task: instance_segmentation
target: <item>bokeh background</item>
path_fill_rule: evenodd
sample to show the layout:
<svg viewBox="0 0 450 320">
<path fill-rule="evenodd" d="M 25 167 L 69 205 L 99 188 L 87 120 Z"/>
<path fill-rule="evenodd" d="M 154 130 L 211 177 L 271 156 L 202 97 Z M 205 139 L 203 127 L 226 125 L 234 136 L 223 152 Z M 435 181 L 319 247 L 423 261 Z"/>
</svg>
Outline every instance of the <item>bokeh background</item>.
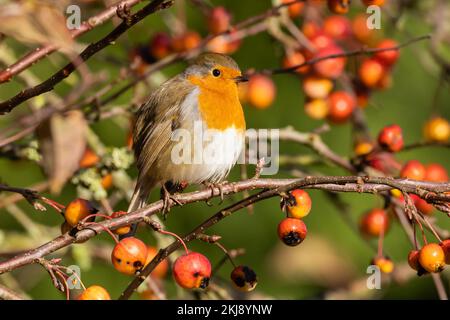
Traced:
<svg viewBox="0 0 450 320">
<path fill-rule="evenodd" d="M 275 198 L 256 204 L 252 214 L 245 210 L 235 213 L 212 228 L 208 233 L 222 235 L 222 245 L 230 249 L 244 247 L 246 254 L 235 259 L 237 263 L 251 266 L 259 276 L 258 289 L 248 297 L 297 299 L 334 298 L 437 299 L 437 294 L 430 276 L 414 277 L 405 283 L 384 282 L 381 290 L 368 291 L 364 289 L 367 266 L 375 253 L 321 191 L 309 191 L 313 201 L 312 213 L 304 219 L 310 233 L 304 243 L 294 248 L 284 246 L 277 238 L 276 228 L 283 215 L 279 207 L 279 199 Z M 435 109 L 445 118 L 450 118 L 450 92 L 448 82 L 441 84 L 438 69 L 430 61 L 426 42 L 420 42 L 401 50 L 401 57 L 393 72 L 392 88 L 373 94 L 365 111 L 370 131 L 375 136 L 384 125 L 396 123 L 403 128 L 406 144 L 423 140 L 422 127 Z M 305 116 L 303 108 L 304 98 L 299 78 L 291 73 L 273 76 L 277 89 L 276 100 L 270 108 L 259 110 L 248 105 L 244 106 L 248 128 L 280 128 L 289 125 L 300 131 L 310 131 L 324 123 Z M 14 215 L 4 208 L 0 208 L 0 253 L 23 250 L 42 244 L 57 235 L 62 219 L 54 211 L 38 212 L 22 200 L 17 204 L 26 216 Z M 112 241 L 108 235 L 102 234 L 91 241 L 54 253 L 58 257 L 63 257 L 64 265 L 79 264 L 82 268 L 82 279 L 86 285 L 99 284 L 107 288 L 113 297 L 117 297 L 132 278 L 117 273 L 108 261 L 94 257 L 93 253 L 98 246 L 112 246 Z M 88 61 L 88 68 L 94 72 L 106 72 L 109 79 L 117 78 L 121 66 L 129 64 L 129 52 L 136 46 L 146 44 L 155 32 L 169 30 L 163 19 L 164 12 L 147 17 L 112 45 Z M 274 68 L 279 67 L 283 56 L 282 46 L 265 32 L 243 39 L 241 47 L 233 56 L 243 70 Z M 31 297 L 37 299 L 64 299 L 63 295 L 54 288 L 46 272 L 38 265 L 21 268 L 13 273 L 0 276 L 0 282 L 12 287 L 21 288 Z M 425 1 L 420 5 L 402 13 L 401 23 L 394 27 L 383 13 L 382 33 L 400 42 L 435 31 L 428 17 L 424 18 L 434 1 Z M 227 198 L 221 206 L 215 198 L 212 207 L 200 203 L 172 209 L 166 222 L 167 229 L 180 234 L 186 233 L 222 207 L 241 198 L 240 194 Z M 28 187 L 47 179 L 40 167 L 32 161 L 13 161 L 0 156 L 0 180 L 12 186 Z M 123 125 L 124 121 L 112 118 L 94 123 L 90 126 L 106 146 L 123 147 L 126 143 L 128 131 Z M 401 227 L 395 221 L 386 237 L 385 250 L 397 265 L 404 263 L 411 246 Z M 350 124 L 332 126 L 330 131 L 323 134 L 324 141 L 339 154 L 346 156 L 352 155 L 353 145 Z M 212 5 L 223 5 L 232 12 L 234 21 L 239 21 L 266 10 L 272 5 L 271 1 L 225 1 L 213 0 Z M 450 149 L 429 147 L 402 152 L 398 156 L 400 160 L 417 159 L 425 163 L 437 162 L 450 170 Z M 342 198 L 349 206 L 350 219 L 355 223 L 364 211 L 384 205 L 380 197 L 361 194 L 343 194 Z M 44 80 L 66 63 L 66 58 L 58 53 L 30 67 L 30 72 L 39 79 Z M 194 6 L 188 3 L 185 7 L 188 27 L 197 31 L 203 36 L 207 35 L 204 15 Z M 189 247 L 207 255 L 214 264 L 224 256 L 217 247 L 194 240 Z M 111 30 L 113 23 L 108 22 L 78 39 L 79 43 L 87 43 L 97 40 Z M 59 195 L 44 194 L 61 203 L 67 203 L 76 197 L 76 188 L 69 182 Z M 18 80 L 0 85 L 0 100 L 9 98 L 24 87 Z M 0 56 L 6 45 L 18 57 L 29 50 L 29 46 L 7 38 L 0 45 Z M 9 115 L 0 117 L 0 132 L 28 111 L 26 107 L 20 107 Z M 288 143 L 281 143 L 280 152 L 284 154 L 303 155 L 313 154 L 306 148 Z M 341 169 L 317 163 L 307 169 L 331 175 L 348 174 Z M 64 96 L 79 79 L 75 73 L 54 89 L 57 94 Z M 167 78 L 183 70 L 185 63 L 178 63 L 159 72 L 155 80 Z M 228 262 L 220 269 L 218 282 L 227 287 L 232 266 Z M 169 298 L 177 298 L 179 294 L 170 274 L 164 279 Z M 27 234 L 17 219 L 39 223 L 34 234 Z M 141 227 L 139 237 L 149 244 L 156 244 L 151 231 Z M 84 18 L 103 9 L 103 1 L 88 5 Z M 446 230 L 450 225 L 444 213 L 434 212 L 440 226 Z M 115 105 L 126 105 L 133 97 L 133 89 L 115 101 Z M 362 12 L 365 8 L 356 1 L 348 17 Z M 115 206 L 114 210 L 126 210 L 128 201 L 122 200 Z M 228 180 L 239 180 L 239 168 L 235 168 Z M 447 291 L 449 287 L 449 274 L 446 270 L 442 275 Z M 289 177 L 288 172 L 281 169 L 277 177 Z M 178 7 L 174 6 L 167 11 L 176 14 Z M 135 168 L 129 170 L 130 176 L 136 176 Z M 154 192 L 151 199 L 157 199 L 158 193 Z M 250 165 L 249 174 L 254 170 Z"/>
</svg>

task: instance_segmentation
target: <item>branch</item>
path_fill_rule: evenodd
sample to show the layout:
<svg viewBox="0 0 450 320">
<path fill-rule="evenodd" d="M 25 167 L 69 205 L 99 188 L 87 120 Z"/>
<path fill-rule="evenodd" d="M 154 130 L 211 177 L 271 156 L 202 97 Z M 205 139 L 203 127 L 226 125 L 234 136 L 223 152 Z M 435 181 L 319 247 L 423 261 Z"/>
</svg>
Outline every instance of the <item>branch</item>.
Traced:
<svg viewBox="0 0 450 320">
<path fill-rule="evenodd" d="M 237 204 L 233 205 L 230 209 L 237 210 L 255 202 L 272 197 L 284 192 L 297 188 L 326 190 L 344 192 L 371 193 L 375 194 L 395 188 L 406 192 L 424 196 L 424 192 L 429 195 L 450 191 L 450 183 L 436 183 L 379 177 L 339 176 L 324 176 L 322 177 L 308 177 L 300 179 L 252 179 L 226 184 L 220 188 L 216 188 L 182 194 L 174 195 L 174 199 L 181 204 L 185 204 L 207 200 L 211 198 L 240 192 L 246 190 L 265 189 L 263 192 L 245 199 Z M 0 263 L 0 274 L 11 271 L 27 264 L 35 263 L 41 258 L 51 253 L 75 243 L 83 242 L 102 232 L 107 228 L 114 230 L 121 227 L 142 221 L 146 216 L 150 216 L 162 210 L 163 201 L 159 200 L 139 210 L 130 213 L 124 216 L 90 225 L 85 227 L 81 226 L 76 234 L 66 233 L 35 249 L 24 252 L 13 258 Z M 168 206 L 172 207 L 176 205 L 175 201 L 171 200 Z M 220 219 L 216 218 L 211 225 L 217 223 Z M 428 196 L 428 201 L 433 201 L 433 196 Z M 446 196 L 447 201 L 450 201 L 450 196 Z"/>
<path fill-rule="evenodd" d="M 0 72 L 0 84 L 11 80 L 12 77 L 20 73 L 43 58 L 58 50 L 58 46 L 49 44 L 35 49 L 27 54 L 18 61 L 8 67 Z M 104 11 L 90 18 L 82 23 L 79 28 L 70 31 L 70 35 L 74 39 L 80 36 L 98 26 L 104 23 L 116 15 L 117 10 L 124 7 L 131 8 L 143 0 L 124 0 L 108 8 Z"/>
<path fill-rule="evenodd" d="M 137 12 L 126 19 L 106 36 L 98 41 L 90 45 L 79 55 L 78 59 L 74 60 L 58 71 L 45 81 L 38 85 L 24 90 L 8 100 L 0 103 L 0 114 L 6 114 L 25 101 L 46 92 L 53 90 L 54 86 L 69 76 L 81 64 L 86 61 L 92 56 L 106 47 L 114 43 L 117 38 L 134 25 L 149 15 L 161 9 L 165 9 L 173 4 L 171 0 L 164 2 L 166 0 L 153 0 L 152 2 Z"/>
<path fill-rule="evenodd" d="M 37 201 L 42 199 L 42 198 L 38 193 L 37 191 L 33 190 L 14 187 L 11 187 L 5 184 L 0 184 L 0 192 L 3 191 L 11 192 L 19 194 L 24 198 L 36 209 L 39 210 L 45 210 L 45 208 L 39 203 Z"/>
<path fill-rule="evenodd" d="M 284 140 L 296 142 L 309 147 L 318 153 L 319 155 L 324 157 L 336 165 L 345 169 L 352 173 L 357 173 L 356 169 L 353 166 L 350 161 L 338 155 L 331 150 L 322 140 L 318 134 L 310 133 L 303 133 L 295 131 L 292 127 L 288 127 L 280 130 L 279 135 L 280 140 Z"/>
</svg>

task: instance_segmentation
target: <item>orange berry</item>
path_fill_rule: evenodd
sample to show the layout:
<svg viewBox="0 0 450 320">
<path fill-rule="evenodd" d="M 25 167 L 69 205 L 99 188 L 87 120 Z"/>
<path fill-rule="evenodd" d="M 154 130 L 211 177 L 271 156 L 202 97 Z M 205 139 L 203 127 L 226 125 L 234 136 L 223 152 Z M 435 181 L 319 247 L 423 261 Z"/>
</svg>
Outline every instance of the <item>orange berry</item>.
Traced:
<svg viewBox="0 0 450 320">
<path fill-rule="evenodd" d="M 288 9 L 289 15 L 291 18 L 295 18 L 301 15 L 303 11 L 304 7 L 305 4 L 302 2 L 298 2 L 288 6 Z M 291 3 L 294 1 L 290 0 L 282 0 L 282 3 Z"/>
<path fill-rule="evenodd" d="M 364 60 L 361 64 L 358 70 L 358 74 L 359 78 L 364 85 L 370 88 L 374 88 L 378 86 L 382 80 L 385 74 L 385 67 L 377 60 L 370 58 Z"/>
<path fill-rule="evenodd" d="M 64 211 L 64 216 L 66 221 L 69 225 L 73 227 L 77 225 L 80 221 L 89 215 L 94 214 L 98 211 L 92 204 L 89 200 L 78 198 L 69 203 L 66 207 Z"/>
<path fill-rule="evenodd" d="M 302 83 L 302 87 L 307 97 L 315 99 L 323 99 L 327 97 L 333 88 L 334 84 L 331 80 L 327 78 L 312 75 L 305 77 Z"/>
<path fill-rule="evenodd" d="M 434 117 L 426 122 L 424 129 L 424 136 L 427 141 L 444 142 L 448 141 L 450 137 L 450 126 L 449 122 L 445 119 L 441 117 Z"/>
<path fill-rule="evenodd" d="M 160 278 L 164 278 L 166 275 L 169 267 L 169 263 L 167 259 L 163 259 L 158 265 L 152 272 L 151 274 L 153 277 Z M 157 255 L 158 251 L 155 247 L 151 246 L 148 246 L 148 253 L 145 265 L 146 266 L 151 262 L 156 255 Z"/>
<path fill-rule="evenodd" d="M 425 166 L 420 162 L 417 160 L 409 160 L 403 167 L 400 173 L 401 178 L 406 178 L 414 180 L 424 180 L 426 172 Z"/>
<path fill-rule="evenodd" d="M 446 264 L 450 264 L 450 239 L 446 239 L 441 242 L 440 245 L 442 248 L 444 252 L 445 258 L 445 262 Z"/>
<path fill-rule="evenodd" d="M 325 34 L 335 39 L 339 40 L 343 40 L 349 37 L 352 33 L 350 21 L 346 17 L 337 15 L 333 15 L 328 17 L 324 20 L 323 27 Z"/>
<path fill-rule="evenodd" d="M 120 227 L 114 230 L 113 232 L 118 235 L 123 235 L 128 234 L 131 230 L 131 226 L 127 225 L 126 226 Z M 127 215 L 127 212 L 123 211 L 116 211 L 118 212 L 114 212 L 111 214 L 111 218 L 118 218 L 118 217 Z"/>
<path fill-rule="evenodd" d="M 336 14 L 344 14 L 348 13 L 350 6 L 350 0 L 328 0 L 327 3 L 328 3 L 328 7 L 330 11 Z"/>
<path fill-rule="evenodd" d="M 392 152 L 400 151 L 403 147 L 403 138 L 402 129 L 397 125 L 391 125 L 383 128 L 380 132 L 378 136 L 378 142 L 380 146 Z"/>
<path fill-rule="evenodd" d="M 209 31 L 213 34 L 218 34 L 226 31 L 229 29 L 231 20 L 231 16 L 227 9 L 221 6 L 212 9 L 208 16 L 207 23 Z"/>
<path fill-rule="evenodd" d="M 247 97 L 250 104 L 259 109 L 264 109 L 270 106 L 273 102 L 275 98 L 276 92 L 276 88 L 274 83 L 271 78 L 260 74 L 255 75 L 251 76 L 248 82 L 248 93 Z"/>
<path fill-rule="evenodd" d="M 378 257 L 374 259 L 373 258 L 372 264 L 378 266 L 381 272 L 388 274 L 392 273 L 394 269 L 394 264 L 392 260 L 386 257 Z"/>
<path fill-rule="evenodd" d="M 430 243 L 421 248 L 419 255 L 419 263 L 426 271 L 430 272 L 435 273 L 439 272 L 443 270 L 445 265 L 445 256 L 444 251 L 441 246 L 435 243 Z"/>
<path fill-rule="evenodd" d="M 112 252 L 111 257 L 112 262 L 115 269 L 124 274 L 130 275 L 134 275 L 144 267 L 147 258 L 148 250 L 146 245 L 140 240 L 136 238 L 132 237 L 128 237 L 123 239 L 118 243 L 115 246 Z"/>
<path fill-rule="evenodd" d="M 400 54 L 399 50 L 397 49 L 398 50 L 381 51 L 374 54 L 374 57 L 381 62 L 389 66 L 393 65 L 398 59 Z M 386 39 L 382 41 L 376 46 L 376 49 L 382 49 L 395 47 L 399 46 L 397 42 L 391 39 Z"/>
<path fill-rule="evenodd" d="M 108 174 L 102 177 L 101 182 L 102 187 L 106 190 L 111 188 L 113 185 L 113 178 L 111 173 L 108 173 Z"/>
<path fill-rule="evenodd" d="M 344 70 L 346 62 L 346 57 L 338 57 L 336 58 L 327 58 L 318 62 L 313 65 L 314 70 L 320 75 L 327 78 L 336 79 L 341 75 Z M 321 58 L 337 54 L 342 54 L 343 50 L 336 46 L 331 46 L 320 50 L 315 54 L 313 58 Z"/>
<path fill-rule="evenodd" d="M 254 290 L 257 284 L 257 277 L 256 273 L 252 269 L 247 266 L 243 266 L 242 265 L 235 267 L 232 271 L 230 276 L 232 281 L 236 288 L 240 290 L 240 291 L 249 292 Z"/>
<path fill-rule="evenodd" d="M 387 213 L 382 209 L 373 209 L 368 212 L 362 216 L 360 223 L 360 228 L 362 233 L 366 235 L 376 237 L 383 233 L 385 234 L 389 227 L 389 219 Z"/>
<path fill-rule="evenodd" d="M 377 32 L 373 29 L 369 29 L 367 25 L 367 21 L 369 16 L 365 14 L 359 14 L 353 19 L 352 24 L 352 30 L 355 37 L 358 41 L 369 46 L 371 46 L 375 45 L 379 36 L 378 32 Z"/>
<path fill-rule="evenodd" d="M 323 99 L 314 99 L 307 101 L 304 106 L 305 113 L 310 117 L 314 119 L 319 120 L 326 118 L 329 112 L 329 105 L 327 100 Z"/>
<path fill-rule="evenodd" d="M 182 52 L 190 50 L 199 46 L 201 42 L 201 37 L 197 32 L 193 31 L 188 31 L 185 33 L 177 36 L 172 39 L 172 49 L 176 52 Z"/>
<path fill-rule="evenodd" d="M 278 231 L 278 236 L 283 242 L 285 244 L 289 246 L 296 246 L 300 244 L 306 237 L 307 233 L 307 229 L 305 224 L 302 220 L 294 218 L 285 218 L 279 223 L 277 231 Z"/>
<path fill-rule="evenodd" d="M 76 299 L 77 300 L 111 300 L 110 296 L 106 289 L 102 287 L 97 285 L 93 285 L 85 289 Z"/>
<path fill-rule="evenodd" d="M 375 5 L 378 6 L 383 6 L 385 1 L 386 0 L 362 0 L 363 4 L 365 4 L 367 6 Z"/>
<path fill-rule="evenodd" d="M 431 163 L 433 164 L 429 164 L 426 168 L 425 180 L 427 181 L 438 182 L 446 182 L 449 180 L 447 171 L 444 167 L 439 164 L 435 163 Z"/>
<path fill-rule="evenodd" d="M 329 107 L 328 119 L 332 122 L 337 124 L 342 123 L 348 120 L 351 116 L 356 106 L 356 101 L 353 95 L 347 92 L 343 91 L 335 91 L 328 97 Z"/>
<path fill-rule="evenodd" d="M 365 141 L 361 141 L 357 143 L 356 144 L 354 148 L 354 153 L 358 156 L 362 156 L 371 153 L 374 148 L 374 144 L 371 142 Z"/>
<path fill-rule="evenodd" d="M 305 56 L 300 52 L 294 52 L 285 56 L 283 60 L 283 68 L 291 68 L 297 65 L 303 64 L 306 60 Z M 301 74 L 305 74 L 309 70 L 309 66 L 305 66 L 298 68 L 294 71 Z"/>
<path fill-rule="evenodd" d="M 88 168 L 93 166 L 97 164 L 100 160 L 96 153 L 89 148 L 86 148 L 86 149 L 80 161 L 79 162 L 79 167 L 82 168 Z"/>
<path fill-rule="evenodd" d="M 190 252 L 177 258 L 174 264 L 173 269 L 173 275 L 177 284 L 184 288 L 189 289 L 199 288 L 204 289 L 208 286 L 211 275 L 211 265 L 208 259 L 203 255 L 199 253 L 194 252 Z"/>
<path fill-rule="evenodd" d="M 312 204 L 312 200 L 307 192 L 301 189 L 296 189 L 291 191 L 289 195 L 289 199 L 287 201 L 287 209 L 290 217 L 298 219 L 302 218 L 308 215 L 311 209 Z"/>
<path fill-rule="evenodd" d="M 169 35 L 163 32 L 159 32 L 155 34 L 154 34 L 150 42 L 149 48 L 150 50 L 151 55 L 158 60 L 163 58 L 167 56 L 172 52 L 171 41 L 172 41 Z"/>
</svg>

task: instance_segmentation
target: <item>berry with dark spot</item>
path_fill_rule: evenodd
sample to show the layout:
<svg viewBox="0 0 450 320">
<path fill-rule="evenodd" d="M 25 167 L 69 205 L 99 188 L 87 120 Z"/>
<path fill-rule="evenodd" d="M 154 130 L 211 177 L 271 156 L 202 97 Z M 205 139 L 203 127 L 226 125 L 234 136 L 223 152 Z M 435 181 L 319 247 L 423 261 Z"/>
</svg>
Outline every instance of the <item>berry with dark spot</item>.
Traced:
<svg viewBox="0 0 450 320">
<path fill-rule="evenodd" d="M 286 245 L 291 246 L 296 246 L 300 244 L 306 237 L 307 233 L 307 229 L 305 224 L 302 220 L 293 218 L 285 218 L 279 223 L 278 228 L 278 236 Z"/>
<path fill-rule="evenodd" d="M 445 263 L 445 255 L 444 251 L 440 245 L 435 243 L 430 243 L 424 246 L 423 246 L 419 253 L 419 263 L 426 271 L 434 273 L 440 272 L 444 269 Z"/>
<path fill-rule="evenodd" d="M 132 237 L 128 237 L 121 240 L 114 248 L 111 255 L 111 259 L 115 269 L 124 274 L 130 275 L 134 275 L 143 268 L 146 262 L 148 251 L 147 246 L 140 240 L 136 238 Z"/>
<path fill-rule="evenodd" d="M 240 265 L 240 266 L 235 267 L 231 273 L 231 279 L 236 288 L 242 291 L 247 292 L 254 290 L 257 284 L 257 276 L 254 270 L 250 268 L 247 266 Z"/>
<path fill-rule="evenodd" d="M 189 289 L 199 288 L 204 289 L 208 286 L 211 275 L 211 265 L 208 259 L 203 255 L 199 253 L 195 252 L 189 252 L 177 258 L 174 264 L 173 269 L 173 275 L 177 284 L 184 288 Z"/>
<path fill-rule="evenodd" d="M 301 189 L 297 189 L 290 192 L 290 196 L 287 201 L 287 209 L 290 217 L 299 219 L 304 217 L 308 215 L 311 209 L 312 203 L 311 199 L 307 192 Z"/>
</svg>

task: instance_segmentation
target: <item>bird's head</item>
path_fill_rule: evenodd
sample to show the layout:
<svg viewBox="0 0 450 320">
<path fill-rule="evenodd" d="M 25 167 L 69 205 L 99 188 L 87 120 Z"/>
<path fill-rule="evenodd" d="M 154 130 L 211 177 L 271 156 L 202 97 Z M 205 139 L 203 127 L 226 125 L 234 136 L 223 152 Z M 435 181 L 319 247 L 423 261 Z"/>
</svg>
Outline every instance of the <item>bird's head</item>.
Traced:
<svg viewBox="0 0 450 320">
<path fill-rule="evenodd" d="M 228 56 L 216 53 L 204 53 L 195 59 L 190 66 L 186 69 L 185 74 L 188 80 L 197 85 L 206 89 L 214 91 L 220 91 L 231 86 L 235 88 L 237 83 L 247 81 L 247 77 L 243 76 L 236 62 Z"/>
</svg>

